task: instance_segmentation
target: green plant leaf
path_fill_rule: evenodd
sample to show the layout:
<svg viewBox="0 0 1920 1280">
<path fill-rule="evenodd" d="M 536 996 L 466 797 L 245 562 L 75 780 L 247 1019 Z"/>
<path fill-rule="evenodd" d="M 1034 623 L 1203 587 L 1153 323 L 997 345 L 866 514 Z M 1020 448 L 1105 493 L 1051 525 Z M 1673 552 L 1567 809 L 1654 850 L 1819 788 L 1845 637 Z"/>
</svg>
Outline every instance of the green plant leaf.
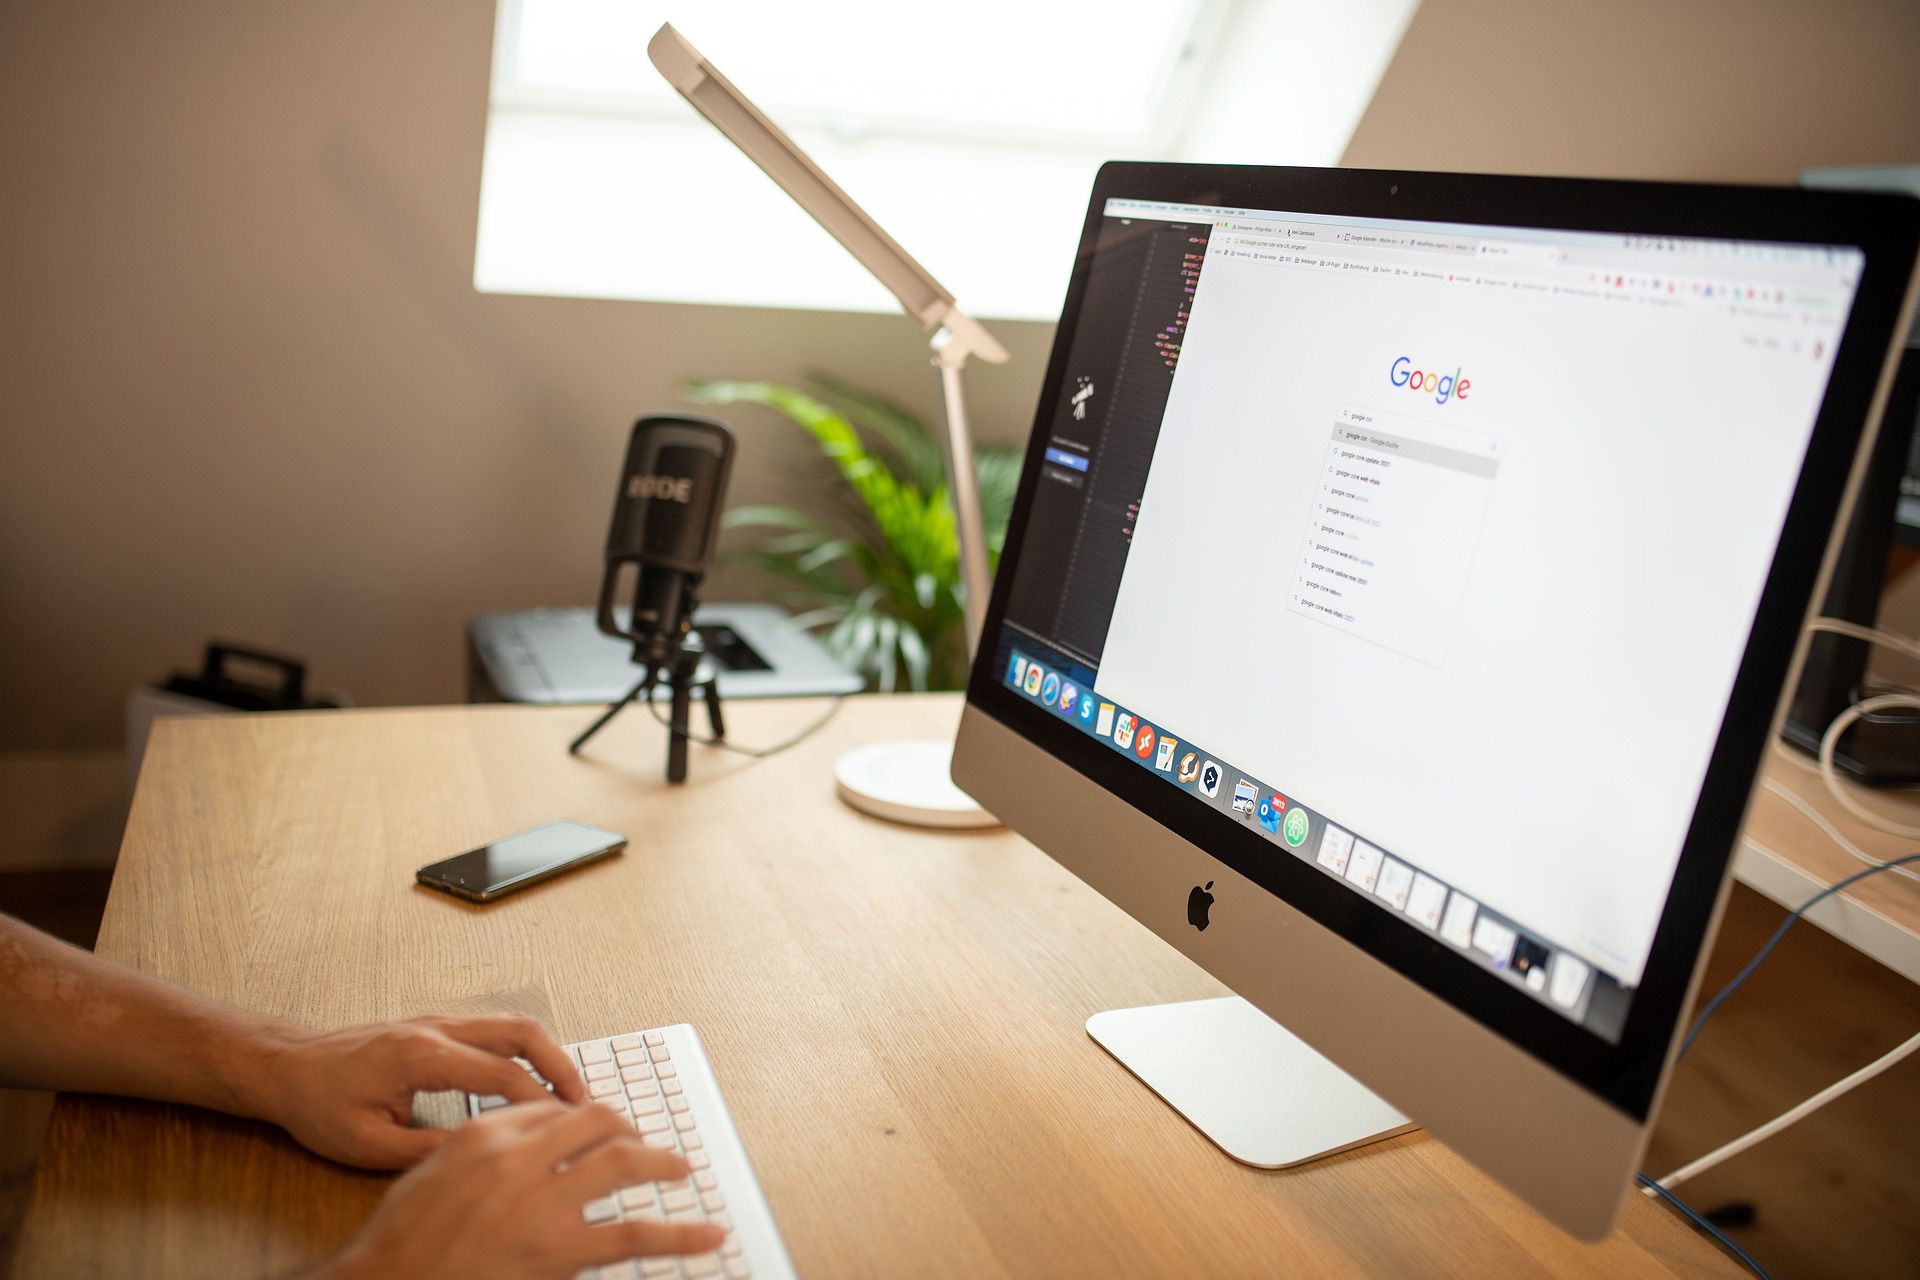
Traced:
<svg viewBox="0 0 1920 1280">
<path fill-rule="evenodd" d="M 893 453 L 895 462 L 921 491 L 933 491 L 946 480 L 945 450 L 940 440 L 922 421 L 900 405 L 877 394 L 861 390 L 832 375 L 818 372 L 809 376 L 809 384 L 820 391 L 825 399 L 841 407 L 856 426 L 877 436 Z"/>
</svg>

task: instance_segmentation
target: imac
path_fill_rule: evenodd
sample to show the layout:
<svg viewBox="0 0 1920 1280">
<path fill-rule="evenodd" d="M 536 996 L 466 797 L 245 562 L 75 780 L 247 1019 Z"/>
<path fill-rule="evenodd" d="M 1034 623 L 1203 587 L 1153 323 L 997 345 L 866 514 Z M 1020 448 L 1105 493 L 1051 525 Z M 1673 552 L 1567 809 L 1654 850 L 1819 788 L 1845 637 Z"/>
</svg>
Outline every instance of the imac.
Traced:
<svg viewBox="0 0 1920 1280">
<path fill-rule="evenodd" d="M 955 746 L 953 779 L 983 805 L 1239 993 L 1219 1001 L 1095 1013 L 1089 1034 L 1237 1158 L 1286 1165 L 1422 1125 L 1577 1236 L 1606 1234 L 1636 1169 L 1725 892 L 1729 860 L 1814 600 L 1831 572 L 1836 521 L 1858 487 L 1914 297 L 1920 202 L 1893 196 L 1406 173 L 1111 163 L 1097 177 Z"/>
</svg>

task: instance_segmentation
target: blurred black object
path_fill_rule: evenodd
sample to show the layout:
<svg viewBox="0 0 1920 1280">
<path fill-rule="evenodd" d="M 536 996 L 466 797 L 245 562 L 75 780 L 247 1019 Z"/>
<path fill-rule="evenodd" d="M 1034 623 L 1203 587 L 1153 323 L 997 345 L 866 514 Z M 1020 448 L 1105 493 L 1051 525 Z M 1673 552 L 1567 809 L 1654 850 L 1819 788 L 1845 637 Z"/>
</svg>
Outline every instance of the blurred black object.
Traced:
<svg viewBox="0 0 1920 1280">
<path fill-rule="evenodd" d="M 161 687 L 168 692 L 246 711 L 265 711 L 337 708 L 342 703 L 329 697 L 305 698 L 305 661 L 230 642 L 208 641 L 199 675 L 176 672 Z M 257 683 L 233 672 L 228 665 L 235 659 L 279 673 L 277 684 Z"/>
</svg>

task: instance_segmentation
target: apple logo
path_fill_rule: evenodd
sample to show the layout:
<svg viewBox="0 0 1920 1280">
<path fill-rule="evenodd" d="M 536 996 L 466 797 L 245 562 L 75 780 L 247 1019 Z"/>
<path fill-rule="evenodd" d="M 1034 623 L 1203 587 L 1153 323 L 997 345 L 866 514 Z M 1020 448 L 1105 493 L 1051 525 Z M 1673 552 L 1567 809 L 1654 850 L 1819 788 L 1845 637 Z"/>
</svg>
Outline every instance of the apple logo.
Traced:
<svg viewBox="0 0 1920 1280">
<path fill-rule="evenodd" d="M 1187 912 L 1189 923 L 1197 930 L 1204 931 L 1210 923 L 1209 913 L 1215 897 L 1209 892 L 1214 882 L 1209 881 L 1204 887 L 1198 886 L 1193 888 L 1188 899 Z"/>
</svg>

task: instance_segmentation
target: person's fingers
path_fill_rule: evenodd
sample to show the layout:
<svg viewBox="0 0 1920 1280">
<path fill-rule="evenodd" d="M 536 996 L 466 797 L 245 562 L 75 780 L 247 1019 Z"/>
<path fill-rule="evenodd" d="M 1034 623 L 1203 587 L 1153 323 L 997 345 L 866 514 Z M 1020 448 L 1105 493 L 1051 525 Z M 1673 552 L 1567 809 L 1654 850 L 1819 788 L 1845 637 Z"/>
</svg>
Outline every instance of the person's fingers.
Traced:
<svg viewBox="0 0 1920 1280">
<path fill-rule="evenodd" d="M 454 1130 L 451 1136 L 464 1147 L 475 1148 L 510 1147 L 577 1110 L 548 1097 L 540 1100 L 516 1104 L 487 1112 Z"/>
<path fill-rule="evenodd" d="M 430 1129 L 414 1129 L 383 1123 L 378 1132 L 362 1139 L 365 1145 L 365 1159 L 354 1161 L 362 1167 L 381 1169 L 404 1169 L 414 1166 L 439 1149 L 451 1136 L 450 1131 Z"/>
<path fill-rule="evenodd" d="M 551 1084 L 562 1098 L 575 1102 L 585 1101 L 586 1090 L 570 1056 L 534 1018 L 516 1014 L 467 1017 L 442 1017 L 433 1020 L 433 1025 L 445 1035 L 468 1045 L 503 1056 L 524 1058 Z"/>
<path fill-rule="evenodd" d="M 512 1060 L 440 1035 L 432 1035 L 431 1040 L 415 1050 L 413 1059 L 408 1064 L 409 1086 L 416 1090 L 436 1091 L 456 1089 L 483 1095 L 500 1095 L 513 1102 L 549 1101 L 548 1093 Z"/>
<path fill-rule="evenodd" d="M 727 1231 L 711 1224 L 679 1224 L 630 1221 L 596 1226 L 582 1225 L 573 1234 L 577 1246 L 567 1264 L 578 1267 L 606 1264 L 637 1256 L 641 1257 L 706 1253 L 718 1249 L 725 1241 Z"/>
<path fill-rule="evenodd" d="M 568 1107 L 552 1104 L 561 1114 L 516 1136 L 514 1158 L 537 1170 L 541 1177 L 550 1176 L 560 1165 L 578 1160 L 600 1145 L 616 1138 L 635 1136 L 627 1119 L 606 1108 L 597 1106 Z M 509 1107 L 501 1113 L 519 1109 Z"/>
<path fill-rule="evenodd" d="M 690 1170 L 687 1162 L 677 1153 L 647 1146 L 629 1129 L 626 1133 L 609 1139 L 572 1159 L 553 1181 L 551 1196 L 557 1200 L 577 1206 L 621 1188 L 641 1183 L 678 1180 L 688 1177 Z"/>
</svg>

